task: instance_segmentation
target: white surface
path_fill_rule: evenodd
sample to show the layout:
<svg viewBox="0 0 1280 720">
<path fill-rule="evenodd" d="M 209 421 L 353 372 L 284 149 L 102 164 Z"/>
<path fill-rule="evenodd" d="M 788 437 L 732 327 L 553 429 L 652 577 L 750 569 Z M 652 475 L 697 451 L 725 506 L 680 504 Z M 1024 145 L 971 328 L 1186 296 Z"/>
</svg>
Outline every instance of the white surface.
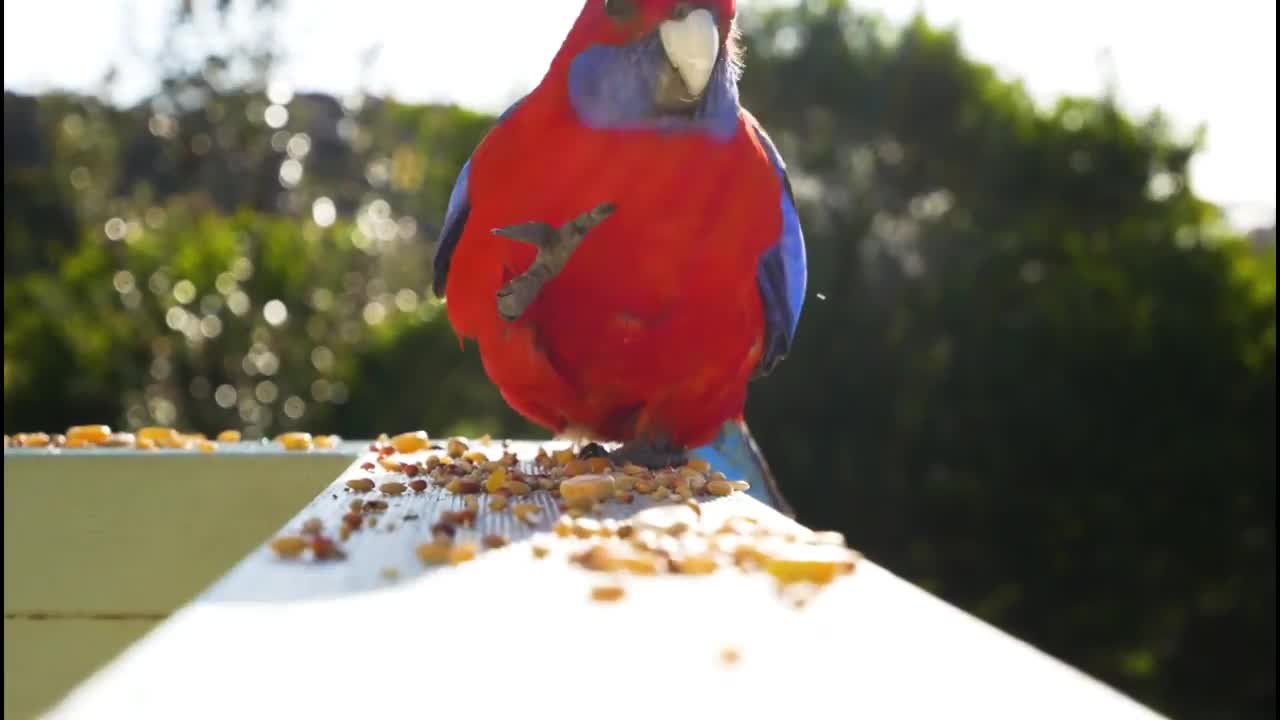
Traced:
<svg viewBox="0 0 1280 720">
<path fill-rule="evenodd" d="M 392 500 L 378 528 L 353 535 L 348 560 L 320 566 L 279 561 L 262 547 L 197 600 L 80 687 L 49 715 L 56 718 L 208 718 L 521 717 L 684 718 L 688 717 L 1037 718 L 1158 718 L 1125 697 L 919 590 L 870 562 L 825 590 L 802 611 L 783 603 L 768 577 L 729 570 L 705 577 L 623 578 L 628 596 L 614 605 L 590 602 L 589 589 L 607 577 L 570 567 L 559 545 L 550 557 L 535 561 L 526 541 L 483 554 L 473 563 L 423 573 L 412 549 L 429 535 L 432 516 L 461 501 L 438 491 Z M 315 515 L 331 528 L 351 497 L 340 490 L 348 472 L 290 523 L 290 528 Z M 749 497 L 739 496 L 709 502 L 703 513 L 753 514 L 766 522 L 791 523 Z M 518 524 L 485 515 L 476 532 L 523 533 Z M 740 652 L 741 662 L 727 667 L 719 658 L 727 646 Z M 381 576 L 383 567 L 396 567 L 402 576 L 394 582 Z"/>
</svg>

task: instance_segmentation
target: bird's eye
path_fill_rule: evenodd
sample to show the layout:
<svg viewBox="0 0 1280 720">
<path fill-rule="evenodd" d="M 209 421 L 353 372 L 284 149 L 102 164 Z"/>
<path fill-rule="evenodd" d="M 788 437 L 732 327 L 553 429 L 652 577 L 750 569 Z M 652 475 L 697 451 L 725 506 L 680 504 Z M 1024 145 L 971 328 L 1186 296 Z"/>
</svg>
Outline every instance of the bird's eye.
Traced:
<svg viewBox="0 0 1280 720">
<path fill-rule="evenodd" d="M 608 16 L 616 21 L 623 21 L 631 19 L 634 15 L 636 11 L 636 5 L 635 0 L 604 0 L 605 11 Z"/>
</svg>

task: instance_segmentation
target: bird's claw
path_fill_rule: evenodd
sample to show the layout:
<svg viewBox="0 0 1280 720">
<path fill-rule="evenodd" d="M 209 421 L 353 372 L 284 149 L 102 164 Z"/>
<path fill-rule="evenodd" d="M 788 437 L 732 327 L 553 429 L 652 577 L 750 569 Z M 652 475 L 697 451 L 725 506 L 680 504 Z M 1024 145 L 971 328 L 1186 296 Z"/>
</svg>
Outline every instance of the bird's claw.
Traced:
<svg viewBox="0 0 1280 720">
<path fill-rule="evenodd" d="M 499 289 L 496 299 L 499 314 L 509 322 L 518 319 L 537 298 L 545 284 L 561 272 L 574 252 L 590 231 L 615 211 L 615 204 L 603 203 L 580 215 L 559 228 L 543 222 L 526 222 L 495 229 L 492 233 L 534 245 L 538 249 L 536 258 L 529 268 Z"/>
</svg>

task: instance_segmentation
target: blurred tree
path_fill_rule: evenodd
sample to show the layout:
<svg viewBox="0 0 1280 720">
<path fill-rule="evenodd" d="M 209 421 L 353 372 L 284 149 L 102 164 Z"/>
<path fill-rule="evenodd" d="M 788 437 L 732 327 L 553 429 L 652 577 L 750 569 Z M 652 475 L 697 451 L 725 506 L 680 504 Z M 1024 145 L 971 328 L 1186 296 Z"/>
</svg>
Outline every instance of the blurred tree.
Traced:
<svg viewBox="0 0 1280 720">
<path fill-rule="evenodd" d="M 1173 137 L 1160 116 L 1130 119 L 1108 99 L 1071 98 L 1041 110 L 1016 86 L 964 57 L 954 36 L 916 20 L 898 28 L 833 0 L 747 15 L 745 97 L 791 161 L 810 248 L 810 295 L 794 355 L 752 393 L 748 417 L 804 522 L 840 529 L 870 556 L 948 599 L 1173 715 L 1211 718 L 1270 717 L 1275 713 L 1275 257 L 1224 231 L 1219 212 L 1192 193 L 1186 172 L 1199 140 Z M 156 59 L 169 78 L 154 99 L 120 110 L 83 96 L 5 97 L 5 432 L 100 419 L 131 426 L 160 421 L 208 431 L 243 425 L 252 434 L 302 427 L 354 436 L 419 426 L 435 431 L 541 435 L 508 410 L 484 378 L 475 353 L 462 351 L 427 288 L 430 251 L 453 178 L 492 118 L 449 107 L 411 107 L 377 98 L 300 96 L 271 79 L 271 3 L 263 4 L 262 36 L 242 47 L 208 35 L 216 18 L 241 6 L 218 1 L 213 16 L 186 3 L 175 16 L 174 38 L 199 31 L 201 52 Z"/>
</svg>

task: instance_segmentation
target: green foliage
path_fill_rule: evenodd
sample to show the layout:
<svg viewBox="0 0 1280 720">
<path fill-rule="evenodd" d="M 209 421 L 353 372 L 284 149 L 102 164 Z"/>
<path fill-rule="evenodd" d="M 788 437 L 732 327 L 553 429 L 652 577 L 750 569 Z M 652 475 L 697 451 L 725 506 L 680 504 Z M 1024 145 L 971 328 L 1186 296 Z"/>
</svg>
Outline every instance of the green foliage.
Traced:
<svg viewBox="0 0 1280 720">
<path fill-rule="evenodd" d="M 789 159 L 810 245 L 811 290 L 794 355 L 752 391 L 748 418 L 803 521 L 840 530 L 871 557 L 1001 627 L 1176 716 L 1237 718 L 1275 715 L 1275 254 L 1257 251 L 1223 229 L 1219 211 L 1193 194 L 1186 174 L 1199 140 L 1175 137 L 1160 116 L 1131 119 L 1107 99 L 1072 98 L 1038 109 L 1020 88 L 964 57 L 955 36 L 917 20 L 900 28 L 827 1 L 747 17 L 744 97 Z M 174 74 L 163 93 L 141 107 L 120 111 L 80 97 L 5 98 L 5 432 L 98 420 L 129 426 L 158 422 L 211 432 L 231 425 L 264 435 L 295 426 L 353 436 L 422 426 L 439 433 L 541 434 L 513 414 L 485 379 L 473 348 L 462 350 L 428 289 L 431 247 L 456 173 L 493 119 L 454 107 L 415 107 L 369 98 L 292 97 L 283 127 L 270 127 L 259 76 L 244 89 L 225 82 L 226 58 Z M 283 322 L 266 311 L 274 299 L 288 311 Z"/>
</svg>

